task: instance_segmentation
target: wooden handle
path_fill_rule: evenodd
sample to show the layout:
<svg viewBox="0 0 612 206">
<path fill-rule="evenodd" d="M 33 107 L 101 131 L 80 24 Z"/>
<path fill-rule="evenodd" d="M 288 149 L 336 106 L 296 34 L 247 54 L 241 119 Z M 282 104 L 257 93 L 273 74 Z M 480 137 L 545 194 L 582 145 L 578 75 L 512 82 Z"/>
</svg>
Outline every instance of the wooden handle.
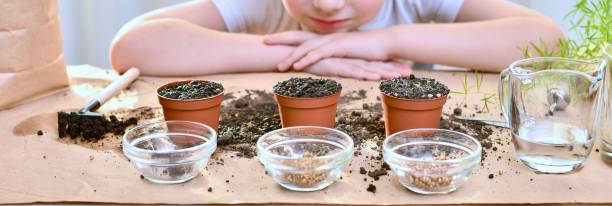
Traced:
<svg viewBox="0 0 612 206">
<path fill-rule="evenodd" d="M 103 89 L 104 90 L 100 93 L 98 95 L 95 99 L 99 101 L 100 105 L 104 104 L 107 101 L 114 96 L 120 91 L 124 89 L 133 81 L 140 75 L 140 71 L 136 68 L 131 68 L 128 70 L 116 80 L 111 83 L 110 85 Z"/>
</svg>

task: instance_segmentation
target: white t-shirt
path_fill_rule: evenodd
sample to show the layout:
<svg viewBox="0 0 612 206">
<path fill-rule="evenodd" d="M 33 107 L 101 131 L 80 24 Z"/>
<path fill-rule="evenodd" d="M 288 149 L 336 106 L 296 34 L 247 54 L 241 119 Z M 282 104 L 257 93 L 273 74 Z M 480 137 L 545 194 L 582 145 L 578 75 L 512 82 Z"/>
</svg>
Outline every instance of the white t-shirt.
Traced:
<svg viewBox="0 0 612 206">
<path fill-rule="evenodd" d="M 282 4 L 281 0 L 212 0 L 224 20 L 229 32 L 238 33 L 265 34 L 293 30 L 300 30 L 299 23 L 290 16 Z M 463 3 L 463 0 L 385 0 L 383 5 L 376 17 L 366 24 L 359 27 L 359 30 L 367 30 L 385 28 L 395 25 L 436 22 L 437 23 L 446 23 L 454 21 Z"/>
</svg>

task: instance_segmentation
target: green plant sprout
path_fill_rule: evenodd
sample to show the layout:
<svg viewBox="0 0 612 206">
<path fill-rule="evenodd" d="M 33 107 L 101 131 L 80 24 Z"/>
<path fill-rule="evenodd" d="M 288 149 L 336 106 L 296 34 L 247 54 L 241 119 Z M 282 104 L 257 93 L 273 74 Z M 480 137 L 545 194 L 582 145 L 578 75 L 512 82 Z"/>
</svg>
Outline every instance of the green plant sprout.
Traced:
<svg viewBox="0 0 612 206">
<path fill-rule="evenodd" d="M 567 57 L 577 59 L 591 60 L 596 59 L 600 59 L 602 55 L 602 48 L 612 42 L 612 0 L 578 0 L 571 10 L 565 15 L 564 20 L 573 19 L 577 21 L 572 21 L 569 30 L 577 32 L 578 39 L 561 39 L 556 43 L 552 49 L 542 41 L 538 45 L 534 43 L 530 43 L 523 51 L 524 57 L 529 58 L 534 57 L 529 48 L 531 48 L 538 56 L 545 57 Z"/>
<path fill-rule="evenodd" d="M 465 103 L 467 100 L 467 95 L 468 95 L 470 91 L 469 91 L 470 89 L 468 81 L 468 73 L 466 72 L 464 72 L 464 77 L 462 83 L 462 91 L 453 91 L 449 92 L 452 94 L 456 94 L 463 95 L 463 102 L 461 103 Z"/>
<path fill-rule="evenodd" d="M 467 95 L 469 92 L 470 87 L 469 89 L 468 77 L 467 72 L 464 72 L 464 78 L 462 82 L 462 91 L 452 91 L 449 93 L 456 94 L 460 94 Z"/>
<path fill-rule="evenodd" d="M 481 90 L 484 77 L 484 75 L 477 70 L 474 69 L 474 75 L 476 91 L 474 94 L 482 94 L 484 98 L 481 99 L 482 104 L 481 108 L 484 108 L 479 112 L 489 112 L 489 104 L 493 103 L 490 99 L 496 95 L 494 94 L 484 93 L 483 94 Z M 468 80 L 468 72 L 464 72 L 464 74 L 462 82 L 462 90 L 460 91 L 453 91 L 449 92 L 452 94 L 456 94 L 463 95 L 463 100 L 462 104 L 465 104 L 467 100 L 468 95 L 471 94 L 471 87 Z"/>
<path fill-rule="evenodd" d="M 483 106 L 481 108 L 481 112 L 486 112 L 486 113 L 490 112 L 489 104 L 493 104 L 494 103 L 493 100 L 497 98 L 495 98 L 494 97 L 498 96 L 495 94 L 497 93 L 490 93 L 492 94 L 485 95 L 481 100 L 482 103 L 483 101 Z"/>
<path fill-rule="evenodd" d="M 479 93 L 481 92 L 481 88 L 483 77 L 483 75 L 482 74 L 477 71 L 479 70 L 474 70 L 474 75 L 476 82 L 476 86 L 478 94 Z"/>
</svg>

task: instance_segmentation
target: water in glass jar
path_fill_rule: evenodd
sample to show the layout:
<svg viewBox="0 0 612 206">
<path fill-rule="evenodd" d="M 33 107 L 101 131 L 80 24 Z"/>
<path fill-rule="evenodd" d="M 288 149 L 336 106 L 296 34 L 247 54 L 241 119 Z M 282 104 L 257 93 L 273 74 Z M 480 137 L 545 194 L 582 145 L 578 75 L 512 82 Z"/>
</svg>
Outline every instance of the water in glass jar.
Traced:
<svg viewBox="0 0 612 206">
<path fill-rule="evenodd" d="M 594 139 L 589 134 L 587 129 L 578 127 L 568 124 L 549 121 L 541 121 L 528 124 L 523 124 L 518 130 L 518 134 L 513 132 L 513 136 L 518 158 L 529 167 L 541 173 L 568 173 L 581 168 L 593 145 Z"/>
</svg>

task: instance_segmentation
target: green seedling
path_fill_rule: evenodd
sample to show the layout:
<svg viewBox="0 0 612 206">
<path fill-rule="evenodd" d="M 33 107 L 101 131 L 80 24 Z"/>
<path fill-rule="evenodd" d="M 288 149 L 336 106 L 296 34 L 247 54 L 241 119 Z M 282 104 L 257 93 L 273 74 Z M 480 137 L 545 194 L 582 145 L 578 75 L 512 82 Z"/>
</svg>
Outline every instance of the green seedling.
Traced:
<svg viewBox="0 0 612 206">
<path fill-rule="evenodd" d="M 476 88 L 478 93 L 482 92 L 481 91 L 481 87 L 483 80 L 483 76 L 482 74 L 477 71 L 479 70 L 474 70 L 474 74 L 476 83 Z"/>
<path fill-rule="evenodd" d="M 451 91 L 452 94 L 460 94 L 465 95 L 469 94 L 469 90 L 470 88 L 468 82 L 468 75 L 466 71 L 464 74 L 464 78 L 462 82 L 462 91 Z"/>
<path fill-rule="evenodd" d="M 494 104 L 494 100 L 496 96 L 495 92 L 490 94 L 486 95 L 481 99 L 481 101 L 483 104 L 481 111 L 486 113 L 490 112 L 489 104 Z"/>
<path fill-rule="evenodd" d="M 577 31 L 578 39 L 562 39 L 556 42 L 553 48 L 541 41 L 539 45 L 532 43 L 523 50 L 523 54 L 525 58 L 533 57 L 532 50 L 539 56 L 544 57 L 564 57 L 587 60 L 600 59 L 602 55 L 601 51 L 603 47 L 612 42 L 612 11 L 612 0 L 578 0 L 571 10 L 565 15 L 564 20 L 572 19 L 576 20 L 570 22 L 570 31 Z"/>
</svg>

